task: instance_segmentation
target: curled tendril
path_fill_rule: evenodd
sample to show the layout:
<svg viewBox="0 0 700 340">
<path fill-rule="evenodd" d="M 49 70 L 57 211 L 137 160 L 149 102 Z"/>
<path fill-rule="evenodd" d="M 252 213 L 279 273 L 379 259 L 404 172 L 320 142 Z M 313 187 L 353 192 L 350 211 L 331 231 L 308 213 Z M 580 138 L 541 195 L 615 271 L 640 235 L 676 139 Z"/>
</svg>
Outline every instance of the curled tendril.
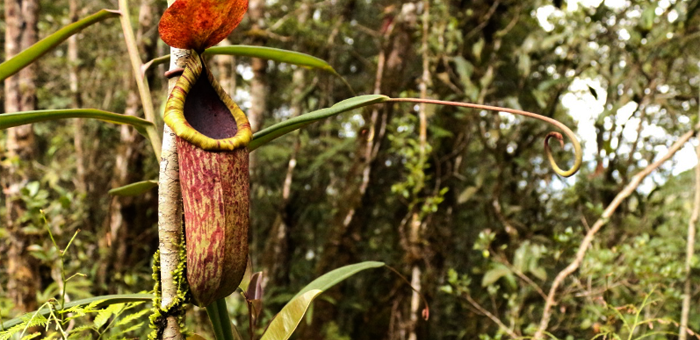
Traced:
<svg viewBox="0 0 700 340">
<path fill-rule="evenodd" d="M 534 113 L 525 111 L 501 107 L 468 103 L 446 101 L 426 99 L 408 98 L 392 98 L 387 102 L 401 102 L 420 103 L 464 107 L 476 109 L 487 110 L 496 113 L 501 112 L 505 112 L 517 115 L 533 118 L 547 123 L 554 126 L 563 131 L 565 135 L 569 138 L 574 146 L 575 158 L 574 166 L 567 170 L 562 170 L 557 164 L 552 154 L 551 148 L 548 143 L 551 138 L 556 138 L 560 143 L 561 147 L 564 147 L 563 135 L 558 132 L 550 132 L 545 138 L 545 152 L 552 168 L 559 175 L 565 177 L 569 177 L 576 173 L 580 168 L 582 163 L 582 150 L 579 142 L 572 130 L 562 123 L 554 119 Z"/>
</svg>

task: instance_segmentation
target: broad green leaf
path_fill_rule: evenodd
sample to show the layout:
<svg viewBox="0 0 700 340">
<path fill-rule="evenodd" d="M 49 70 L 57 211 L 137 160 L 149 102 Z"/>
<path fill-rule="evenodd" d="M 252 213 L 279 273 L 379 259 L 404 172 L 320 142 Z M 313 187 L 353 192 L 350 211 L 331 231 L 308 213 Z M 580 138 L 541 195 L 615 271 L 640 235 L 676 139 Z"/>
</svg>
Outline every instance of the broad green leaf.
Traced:
<svg viewBox="0 0 700 340">
<path fill-rule="evenodd" d="M 67 109 L 63 110 L 54 110 L 30 111 L 0 114 L 0 130 L 22 125 L 54 120 L 73 118 L 87 118 L 96 119 L 112 123 L 132 125 L 142 135 L 147 136 L 146 130 L 155 126 L 152 123 L 146 120 L 140 118 L 94 109 Z"/>
<path fill-rule="evenodd" d="M 303 294 L 296 297 L 286 305 L 278 315 L 274 318 L 260 340 L 287 340 L 297 328 L 306 311 L 316 297 L 324 291 L 317 289 L 307 291 Z"/>
<path fill-rule="evenodd" d="M 335 74 L 336 72 L 326 61 L 310 55 L 298 52 L 268 47 L 244 45 L 235 45 L 233 46 L 218 46 L 207 49 L 204 53 L 206 55 L 229 55 L 251 57 L 270 60 L 312 68 L 318 68 Z"/>
<path fill-rule="evenodd" d="M 321 120 L 358 108 L 386 101 L 391 98 L 381 95 L 364 95 L 351 98 L 340 102 L 328 108 L 315 111 L 298 116 L 264 129 L 255 133 L 248 147 L 249 151 L 254 150 L 263 145 L 273 140 L 290 132 L 306 126 L 314 122 Z"/>
<path fill-rule="evenodd" d="M 492 269 L 486 272 L 482 280 L 482 287 L 486 287 L 494 283 L 503 277 L 507 276 L 512 275 L 512 271 L 504 265 L 499 264 Z"/>
<path fill-rule="evenodd" d="M 154 188 L 158 186 L 158 180 L 148 180 L 130 184 L 120 187 L 112 189 L 108 192 L 111 195 L 126 197 L 127 196 L 136 196 L 141 195 Z"/>
<path fill-rule="evenodd" d="M 328 290 L 338 283 L 359 272 L 364 270 L 382 267 L 386 265 L 382 262 L 369 261 L 346 266 L 336 269 L 325 274 L 313 281 L 305 287 L 298 293 L 295 296 L 292 300 L 304 294 L 309 291 L 317 289 L 324 291 Z"/>
<path fill-rule="evenodd" d="M 313 301 L 318 295 L 334 286 L 338 283 L 359 272 L 365 270 L 384 266 L 385 264 L 381 262 L 368 261 L 339 268 L 325 274 L 310 283 L 294 296 L 273 320 L 263 335 L 261 340 L 285 340 L 289 338 L 296 328 Z"/>
<path fill-rule="evenodd" d="M 3 62 L 0 66 L 0 80 L 3 80 L 11 76 L 30 64 L 60 44 L 71 36 L 79 32 L 83 29 L 91 25 L 109 18 L 115 17 L 120 15 L 119 11 L 106 10 L 102 10 L 90 16 L 64 27 L 21 52 L 12 58 Z"/>
<path fill-rule="evenodd" d="M 86 306 L 91 305 L 97 308 L 116 304 L 125 303 L 147 301 L 153 301 L 153 295 L 149 294 L 123 294 L 121 295 L 110 295 L 94 297 L 86 299 L 78 300 L 71 302 L 65 304 L 64 309 L 69 309 L 78 306 Z M 3 322 L 2 325 L 2 329 L 7 329 L 21 323 L 24 316 L 30 317 L 36 312 L 29 312 L 23 316 Z M 44 317 L 48 316 L 50 312 L 49 308 L 42 308 L 37 315 Z"/>
</svg>

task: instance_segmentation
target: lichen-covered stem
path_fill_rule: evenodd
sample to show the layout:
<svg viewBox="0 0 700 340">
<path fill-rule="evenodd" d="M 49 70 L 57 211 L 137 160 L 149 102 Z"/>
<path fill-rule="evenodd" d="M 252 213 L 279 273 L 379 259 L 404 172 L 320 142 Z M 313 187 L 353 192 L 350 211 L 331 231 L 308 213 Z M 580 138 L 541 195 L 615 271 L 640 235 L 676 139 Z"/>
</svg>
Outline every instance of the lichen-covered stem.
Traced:
<svg viewBox="0 0 700 340">
<path fill-rule="evenodd" d="M 180 193 L 178 167 L 178 159 L 175 141 L 175 135 L 167 125 L 164 128 L 163 148 L 161 155 L 159 182 L 159 218 L 158 222 L 161 269 L 161 281 L 162 293 L 161 308 L 166 308 L 177 298 L 177 286 L 173 278 L 173 274 L 179 263 L 179 250 L 182 231 Z M 183 339 L 175 317 L 170 316 L 162 339 Z"/>
<path fill-rule="evenodd" d="M 182 233 L 182 209 L 180 195 L 180 188 L 178 160 L 175 135 L 166 124 L 164 131 L 162 146 L 159 180 L 159 218 L 158 222 L 161 269 L 161 295 L 162 299 L 161 308 L 167 308 L 177 297 L 177 286 L 173 277 L 173 273 L 179 265 L 179 250 Z M 167 325 L 161 338 L 179 340 L 183 339 L 176 317 L 170 316 L 167 320 Z M 172 49 L 170 70 L 177 68 L 182 59 L 187 57 L 189 52 L 177 49 Z M 176 79 L 172 79 L 169 84 L 170 90 L 175 85 Z"/>
</svg>

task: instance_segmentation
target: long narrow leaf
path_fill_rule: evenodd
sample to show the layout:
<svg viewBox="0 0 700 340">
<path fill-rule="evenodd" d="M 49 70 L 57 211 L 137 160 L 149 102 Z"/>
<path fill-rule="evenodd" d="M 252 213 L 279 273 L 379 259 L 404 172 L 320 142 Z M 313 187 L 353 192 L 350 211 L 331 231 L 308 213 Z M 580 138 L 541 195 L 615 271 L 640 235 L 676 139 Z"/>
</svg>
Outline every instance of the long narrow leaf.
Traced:
<svg viewBox="0 0 700 340">
<path fill-rule="evenodd" d="M 371 261 L 367 261 L 338 268 L 327 273 L 314 280 L 296 294 L 292 301 L 303 294 L 309 291 L 319 289 L 317 290 L 325 291 L 331 288 L 340 282 L 360 272 L 368 269 L 379 268 L 385 266 L 384 262 Z"/>
<path fill-rule="evenodd" d="M 328 108 L 315 111 L 298 116 L 264 129 L 255 133 L 248 147 L 249 151 L 254 150 L 263 145 L 283 135 L 308 125 L 314 122 L 328 118 L 358 108 L 378 103 L 385 102 L 391 98 L 381 95 L 364 95 L 351 98 L 340 102 Z"/>
<path fill-rule="evenodd" d="M 65 304 L 64 308 L 67 309 L 77 306 L 86 306 L 92 303 L 96 303 L 95 307 L 102 307 L 116 304 L 125 303 L 147 301 L 152 301 L 154 295 L 148 294 L 123 294 L 121 295 L 110 295 L 94 297 L 86 299 L 78 300 L 71 302 Z M 7 329 L 23 322 L 22 316 L 14 319 L 9 320 L 2 323 L 2 328 Z M 50 311 L 48 308 L 39 309 L 38 315 L 45 317 L 49 315 Z M 36 312 L 31 312 L 25 315 L 31 316 Z"/>
<path fill-rule="evenodd" d="M 120 187 L 112 189 L 108 192 L 111 195 L 126 197 L 129 196 L 138 196 L 145 193 L 150 190 L 158 186 L 158 180 L 148 180 L 130 184 Z"/>
<path fill-rule="evenodd" d="M 273 320 L 261 338 L 261 340 L 287 340 L 292 334 L 315 298 L 338 283 L 364 270 L 382 267 L 385 263 L 369 261 L 339 268 L 325 274 L 313 281 L 300 291 L 280 312 Z"/>
<path fill-rule="evenodd" d="M 306 54 L 298 52 L 267 47 L 244 45 L 236 45 L 232 46 L 218 46 L 210 48 L 204 51 L 203 55 L 227 55 L 253 57 L 258 58 L 272 60 L 301 66 L 311 68 L 317 68 L 337 75 L 336 71 L 325 61 L 316 57 Z M 169 62 L 170 55 L 156 58 L 148 62 L 144 66 L 144 70 L 150 67 Z"/>
<path fill-rule="evenodd" d="M 120 15 L 119 11 L 105 10 L 101 10 L 94 14 L 76 22 L 66 26 L 38 42 L 10 59 L 3 62 L 0 66 L 0 80 L 3 80 L 11 76 L 30 64 L 60 44 L 71 36 L 79 32 L 83 29 L 96 23 L 109 18 L 115 17 Z"/>
<path fill-rule="evenodd" d="M 298 52 L 274 48 L 259 46 L 237 45 L 231 46 L 218 46 L 207 49 L 204 53 L 206 55 L 229 55 L 251 57 L 270 60 L 297 65 L 310 68 L 315 68 L 330 72 L 335 74 L 336 72 L 326 61 L 310 55 Z"/>
<path fill-rule="evenodd" d="M 0 130 L 22 125 L 46 121 L 73 118 L 87 118 L 96 119 L 112 123 L 130 125 L 136 128 L 142 135 L 147 136 L 146 129 L 155 127 L 152 123 L 146 120 L 140 118 L 94 109 L 67 109 L 65 110 L 55 110 L 29 111 L 12 113 L 8 113 L 0 115 Z"/>
</svg>

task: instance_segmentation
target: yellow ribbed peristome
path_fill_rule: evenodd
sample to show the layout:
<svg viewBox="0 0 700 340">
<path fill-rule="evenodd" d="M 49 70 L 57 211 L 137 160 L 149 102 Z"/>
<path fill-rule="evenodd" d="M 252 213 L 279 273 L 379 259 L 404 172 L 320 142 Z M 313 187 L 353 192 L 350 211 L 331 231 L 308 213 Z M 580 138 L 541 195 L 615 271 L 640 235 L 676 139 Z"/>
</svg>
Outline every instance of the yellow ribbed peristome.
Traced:
<svg viewBox="0 0 700 340">
<path fill-rule="evenodd" d="M 202 59 L 196 52 L 192 51 L 182 75 L 180 76 L 167 101 L 163 118 L 165 123 L 172 129 L 177 136 L 204 150 L 215 151 L 231 151 L 248 145 L 252 138 L 252 133 L 250 125 L 245 114 L 220 86 L 208 69 L 205 74 L 216 93 L 231 113 L 237 125 L 237 132 L 235 136 L 224 139 L 215 139 L 207 136 L 194 129 L 187 121 L 184 114 L 184 108 L 188 93 L 202 74 L 203 68 Z"/>
</svg>

